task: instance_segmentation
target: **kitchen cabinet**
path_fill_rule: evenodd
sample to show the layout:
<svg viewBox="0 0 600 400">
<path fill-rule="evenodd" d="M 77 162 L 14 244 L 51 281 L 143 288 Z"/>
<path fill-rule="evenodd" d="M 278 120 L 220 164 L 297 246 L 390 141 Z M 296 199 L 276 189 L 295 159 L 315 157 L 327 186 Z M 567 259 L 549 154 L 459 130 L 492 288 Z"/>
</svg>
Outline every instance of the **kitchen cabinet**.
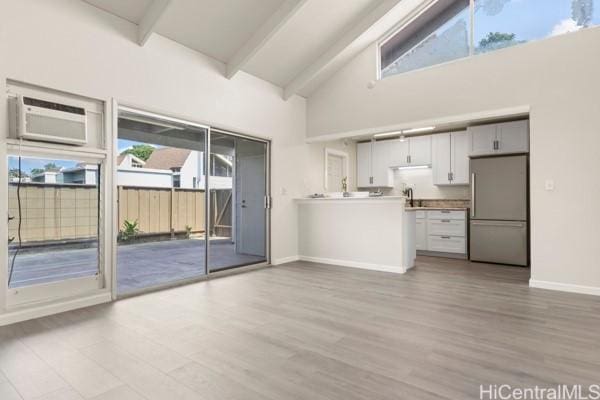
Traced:
<svg viewBox="0 0 600 400">
<path fill-rule="evenodd" d="M 357 187 L 369 187 L 371 183 L 371 142 L 365 143 L 357 143 Z"/>
<path fill-rule="evenodd" d="M 419 166 L 428 165 L 432 165 L 432 135 L 421 136 L 411 137 L 406 140 L 409 142 L 409 165 Z"/>
<path fill-rule="evenodd" d="M 457 256 L 466 258 L 467 250 L 467 224 L 466 211 L 452 210 L 429 210 L 424 213 L 424 217 L 417 217 L 417 229 L 416 236 L 417 250 L 422 251 L 422 254 L 433 255 L 436 253 L 445 253 L 441 255 L 453 254 Z"/>
<path fill-rule="evenodd" d="M 468 136 L 466 131 L 458 131 L 449 133 L 435 134 L 432 138 L 432 167 L 433 183 L 436 185 L 469 185 L 469 173 Z"/>
<path fill-rule="evenodd" d="M 401 140 L 398 139 L 394 140 L 385 141 L 389 144 L 390 152 L 390 166 L 395 167 L 403 167 L 408 165 L 409 148 L 409 144 L 408 140 Z"/>
<path fill-rule="evenodd" d="M 424 214 L 426 213 L 417 210 L 416 221 L 416 250 L 427 250 L 427 220 Z"/>
<path fill-rule="evenodd" d="M 361 188 L 381 188 L 393 186 L 393 174 L 390 168 L 390 149 L 386 142 L 382 141 L 370 141 L 372 142 L 360 143 L 357 144 L 357 186 Z"/>
<path fill-rule="evenodd" d="M 476 126 L 467 128 L 469 145 L 469 156 L 477 156 L 504 154 L 525 153 L 529 151 L 529 120 L 521 120 L 502 123 Z"/>
<path fill-rule="evenodd" d="M 390 149 L 390 166 L 395 167 L 420 166 L 427 165 L 431 165 L 432 161 L 432 138 L 430 134 L 425 136 L 418 136 L 406 138 L 403 140 L 393 140 L 387 141 Z"/>
<path fill-rule="evenodd" d="M 497 131 L 498 148 L 495 154 L 502 154 L 523 153 L 529 151 L 529 120 L 522 120 L 520 121 L 516 121 L 498 124 Z"/>
</svg>

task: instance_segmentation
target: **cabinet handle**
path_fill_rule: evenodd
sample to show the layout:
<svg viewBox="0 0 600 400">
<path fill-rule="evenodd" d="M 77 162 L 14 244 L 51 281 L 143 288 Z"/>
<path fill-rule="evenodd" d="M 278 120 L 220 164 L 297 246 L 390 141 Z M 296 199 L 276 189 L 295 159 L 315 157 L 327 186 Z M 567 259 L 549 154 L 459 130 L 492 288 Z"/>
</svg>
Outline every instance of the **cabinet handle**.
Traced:
<svg viewBox="0 0 600 400">
<path fill-rule="evenodd" d="M 449 215 L 450 211 L 451 210 L 440 210 L 441 213 L 448 213 Z"/>
<path fill-rule="evenodd" d="M 494 150 L 498 150 L 499 148 L 499 142 L 498 140 L 494 140 L 493 144 L 493 148 Z"/>
<path fill-rule="evenodd" d="M 452 237 L 448 236 L 441 236 L 442 239 L 449 239 Z"/>
<path fill-rule="evenodd" d="M 373 184 L 373 177 L 369 177 L 369 183 L 372 184 Z"/>
<path fill-rule="evenodd" d="M 451 221 L 447 219 L 442 219 L 441 222 L 445 223 L 449 223 Z"/>
</svg>

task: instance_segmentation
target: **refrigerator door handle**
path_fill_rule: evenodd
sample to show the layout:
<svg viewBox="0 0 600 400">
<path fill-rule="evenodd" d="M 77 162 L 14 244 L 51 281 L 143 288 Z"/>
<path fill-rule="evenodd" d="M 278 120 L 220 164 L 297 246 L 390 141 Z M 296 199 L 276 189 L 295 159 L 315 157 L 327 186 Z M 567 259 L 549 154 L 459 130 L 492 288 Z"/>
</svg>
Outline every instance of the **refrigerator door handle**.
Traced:
<svg viewBox="0 0 600 400">
<path fill-rule="evenodd" d="M 483 222 L 477 222 L 473 221 L 471 224 L 475 226 L 488 226 L 507 227 L 522 228 L 525 226 L 524 223 L 503 223 Z"/>
<path fill-rule="evenodd" d="M 471 217 L 474 218 L 475 216 L 475 209 L 476 205 L 475 194 L 475 184 L 476 174 L 472 172 L 471 177 Z"/>
</svg>

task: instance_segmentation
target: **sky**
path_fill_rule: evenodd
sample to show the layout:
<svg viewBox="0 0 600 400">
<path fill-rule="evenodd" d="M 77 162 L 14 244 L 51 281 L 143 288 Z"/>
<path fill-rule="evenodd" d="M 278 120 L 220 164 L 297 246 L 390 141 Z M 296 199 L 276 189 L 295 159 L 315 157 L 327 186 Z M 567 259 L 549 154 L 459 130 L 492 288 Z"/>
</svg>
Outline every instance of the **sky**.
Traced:
<svg viewBox="0 0 600 400">
<path fill-rule="evenodd" d="M 488 15 L 481 7 L 475 15 L 475 43 L 477 43 L 490 32 L 516 33 L 516 40 L 528 40 L 541 39 L 549 36 L 553 33 L 564 33 L 564 28 L 573 28 L 575 24 L 571 17 L 572 0 L 510 0 L 504 4 L 501 11 L 495 15 Z M 594 0 L 592 24 L 600 24 L 600 0 Z"/>
<path fill-rule="evenodd" d="M 27 157 L 22 157 L 21 166 L 22 171 L 30 175 L 31 170 L 37 168 L 43 169 L 45 165 L 49 163 L 53 163 L 60 167 L 70 168 L 76 166 L 80 161 L 63 160 L 51 159 L 35 158 Z M 18 157 L 14 156 L 9 156 L 8 161 L 9 169 L 18 169 Z"/>
</svg>

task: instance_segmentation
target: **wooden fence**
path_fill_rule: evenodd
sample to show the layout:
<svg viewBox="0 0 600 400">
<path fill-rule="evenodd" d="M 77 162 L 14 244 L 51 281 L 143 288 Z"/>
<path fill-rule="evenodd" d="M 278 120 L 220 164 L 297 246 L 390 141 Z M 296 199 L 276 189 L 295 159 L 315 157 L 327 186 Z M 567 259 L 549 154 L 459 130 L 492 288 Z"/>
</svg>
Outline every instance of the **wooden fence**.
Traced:
<svg viewBox="0 0 600 400">
<path fill-rule="evenodd" d="M 20 188 L 21 210 L 21 237 L 23 242 L 54 241 L 97 237 L 98 225 L 98 187 L 91 185 L 57 184 L 22 183 Z M 17 198 L 17 187 L 16 183 L 10 183 L 8 188 L 9 222 L 9 238 L 14 238 L 12 245 L 16 244 L 18 240 L 18 234 L 19 210 Z"/>
<path fill-rule="evenodd" d="M 119 229 L 123 226 L 125 220 L 133 222 L 138 221 L 140 233 L 154 234 L 186 231 L 186 226 L 190 226 L 193 233 L 204 232 L 205 220 L 205 192 L 201 189 L 167 188 L 138 187 L 118 186 L 118 217 Z"/>
<path fill-rule="evenodd" d="M 23 242 L 54 241 L 96 238 L 98 230 L 98 187 L 89 185 L 22 183 L 20 191 L 21 203 L 21 236 Z M 205 233 L 205 191 L 200 189 L 118 186 L 118 228 L 121 229 L 125 220 L 137 221 L 141 234 L 167 234 L 187 231 L 185 226 L 190 226 L 193 233 Z M 213 235 L 224 236 L 231 236 L 231 189 L 212 191 L 211 211 L 213 215 L 210 228 Z M 14 218 L 9 221 L 9 237 L 15 237 L 14 245 L 16 242 L 18 219 L 18 206 L 16 192 L 16 184 L 10 183 L 9 188 L 9 215 Z"/>
</svg>

